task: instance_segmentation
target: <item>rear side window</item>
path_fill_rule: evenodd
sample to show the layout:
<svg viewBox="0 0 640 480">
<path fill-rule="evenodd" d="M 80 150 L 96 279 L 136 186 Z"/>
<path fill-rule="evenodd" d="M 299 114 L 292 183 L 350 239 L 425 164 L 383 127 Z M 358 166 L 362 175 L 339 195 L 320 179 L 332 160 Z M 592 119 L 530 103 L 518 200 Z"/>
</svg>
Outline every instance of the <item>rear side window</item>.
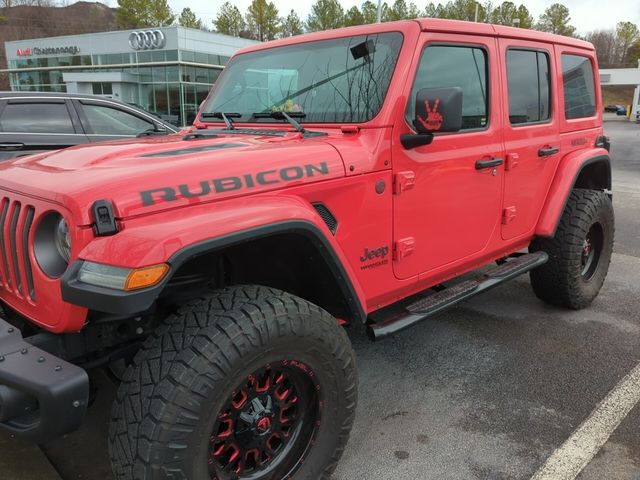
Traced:
<svg viewBox="0 0 640 480">
<path fill-rule="evenodd" d="M 407 119 L 410 124 L 415 117 L 415 103 L 418 91 L 422 89 L 456 87 L 460 87 L 463 92 L 463 123 L 462 130 L 476 129 L 486 127 L 488 123 L 488 65 L 486 52 L 482 48 L 472 47 L 432 45 L 426 48 L 422 55 L 410 97 L 407 112 Z"/>
<path fill-rule="evenodd" d="M 0 130 L 4 132 L 52 134 L 75 134 L 74 128 L 65 103 L 8 103 L 4 109 L 0 118 Z"/>
<path fill-rule="evenodd" d="M 549 58 L 547 54 L 539 51 L 511 49 L 507 51 L 507 66 L 510 124 L 515 125 L 543 122 L 550 120 L 550 109 L 551 99 Z"/>
<path fill-rule="evenodd" d="M 117 109 L 106 106 L 102 106 L 89 104 L 84 104 L 83 109 L 91 131 L 93 134 L 100 135 L 134 136 L 153 128 L 153 124 L 136 116 Z"/>
<path fill-rule="evenodd" d="M 590 117 L 595 115 L 596 111 L 595 85 L 593 69 L 591 62 L 589 58 L 577 55 L 563 54 L 562 57 L 565 109 L 565 115 L 566 119 L 572 119 Z"/>
</svg>

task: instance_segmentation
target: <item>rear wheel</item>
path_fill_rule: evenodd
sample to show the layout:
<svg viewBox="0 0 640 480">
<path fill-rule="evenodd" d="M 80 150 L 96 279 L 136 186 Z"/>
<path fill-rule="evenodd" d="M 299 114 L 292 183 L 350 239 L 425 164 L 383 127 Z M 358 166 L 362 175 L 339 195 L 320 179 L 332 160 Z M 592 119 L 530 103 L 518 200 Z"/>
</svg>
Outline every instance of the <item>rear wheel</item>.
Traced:
<svg viewBox="0 0 640 480">
<path fill-rule="evenodd" d="M 167 319 L 163 326 L 148 340 L 125 375 L 112 410 L 110 433 L 110 451 L 114 472 L 118 479 L 258 480 L 303 479 L 328 479 L 343 451 L 355 415 L 356 395 L 355 357 L 346 334 L 335 319 L 315 305 L 283 292 L 262 287 L 233 287 L 212 293 L 181 308 L 178 314 Z"/>
<path fill-rule="evenodd" d="M 544 265 L 532 271 L 530 277 L 534 292 L 540 299 L 555 305 L 576 309 L 580 309 L 589 305 L 598 294 L 607 275 L 612 253 L 614 236 L 614 213 L 610 197 L 604 192 L 595 190 L 575 189 L 571 194 L 554 237 L 550 238 L 540 238 L 533 241 L 530 247 L 530 252 L 543 251 L 549 253 L 549 261 Z"/>
</svg>

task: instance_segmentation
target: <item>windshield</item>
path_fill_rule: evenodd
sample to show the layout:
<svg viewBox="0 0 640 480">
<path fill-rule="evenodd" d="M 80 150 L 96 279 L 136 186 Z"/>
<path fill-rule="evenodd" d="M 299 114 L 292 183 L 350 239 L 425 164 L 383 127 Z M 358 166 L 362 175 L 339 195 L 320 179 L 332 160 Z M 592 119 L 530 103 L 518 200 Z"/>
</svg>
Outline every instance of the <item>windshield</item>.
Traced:
<svg viewBox="0 0 640 480">
<path fill-rule="evenodd" d="M 402 33 L 393 32 L 304 43 L 243 54 L 234 58 L 226 68 L 204 109 L 202 118 L 209 122 L 222 122 L 211 114 L 221 113 L 235 114 L 234 120 L 248 122 L 259 121 L 272 122 L 281 120 L 262 115 L 258 120 L 254 115 L 282 111 L 295 114 L 299 122 L 332 123 L 355 123 L 368 121 L 377 115 L 381 108 L 389 86 L 403 40 Z"/>
</svg>

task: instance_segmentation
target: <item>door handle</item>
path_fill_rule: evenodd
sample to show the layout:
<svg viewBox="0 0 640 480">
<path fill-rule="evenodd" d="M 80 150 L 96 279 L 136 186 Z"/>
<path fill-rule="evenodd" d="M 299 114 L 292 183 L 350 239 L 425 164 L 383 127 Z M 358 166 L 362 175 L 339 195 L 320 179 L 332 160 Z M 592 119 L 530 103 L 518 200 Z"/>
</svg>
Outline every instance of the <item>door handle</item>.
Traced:
<svg viewBox="0 0 640 480">
<path fill-rule="evenodd" d="M 25 147 L 23 143 L 17 143 L 10 142 L 12 143 L 0 143 L 0 150 L 3 151 L 12 151 L 21 150 Z"/>
<path fill-rule="evenodd" d="M 541 157 L 550 156 L 556 154 L 560 151 L 560 148 L 556 146 L 557 147 L 546 147 L 540 148 L 538 152 L 538 156 Z"/>
<path fill-rule="evenodd" d="M 503 164 L 503 159 L 501 158 L 496 157 L 494 158 L 483 160 L 477 160 L 475 164 L 475 166 L 476 170 L 480 170 L 485 169 L 496 167 Z"/>
</svg>

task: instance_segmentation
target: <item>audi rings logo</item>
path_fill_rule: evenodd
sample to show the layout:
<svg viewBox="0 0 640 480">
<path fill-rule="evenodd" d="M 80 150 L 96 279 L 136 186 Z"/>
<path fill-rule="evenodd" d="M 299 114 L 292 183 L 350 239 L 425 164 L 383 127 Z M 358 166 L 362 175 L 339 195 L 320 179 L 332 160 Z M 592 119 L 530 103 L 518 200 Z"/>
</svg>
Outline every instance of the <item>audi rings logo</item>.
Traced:
<svg viewBox="0 0 640 480">
<path fill-rule="evenodd" d="M 129 45 L 134 50 L 141 50 L 162 49 L 166 44 L 166 39 L 164 33 L 160 30 L 147 30 L 143 31 L 136 31 L 131 33 L 129 37 Z"/>
</svg>

